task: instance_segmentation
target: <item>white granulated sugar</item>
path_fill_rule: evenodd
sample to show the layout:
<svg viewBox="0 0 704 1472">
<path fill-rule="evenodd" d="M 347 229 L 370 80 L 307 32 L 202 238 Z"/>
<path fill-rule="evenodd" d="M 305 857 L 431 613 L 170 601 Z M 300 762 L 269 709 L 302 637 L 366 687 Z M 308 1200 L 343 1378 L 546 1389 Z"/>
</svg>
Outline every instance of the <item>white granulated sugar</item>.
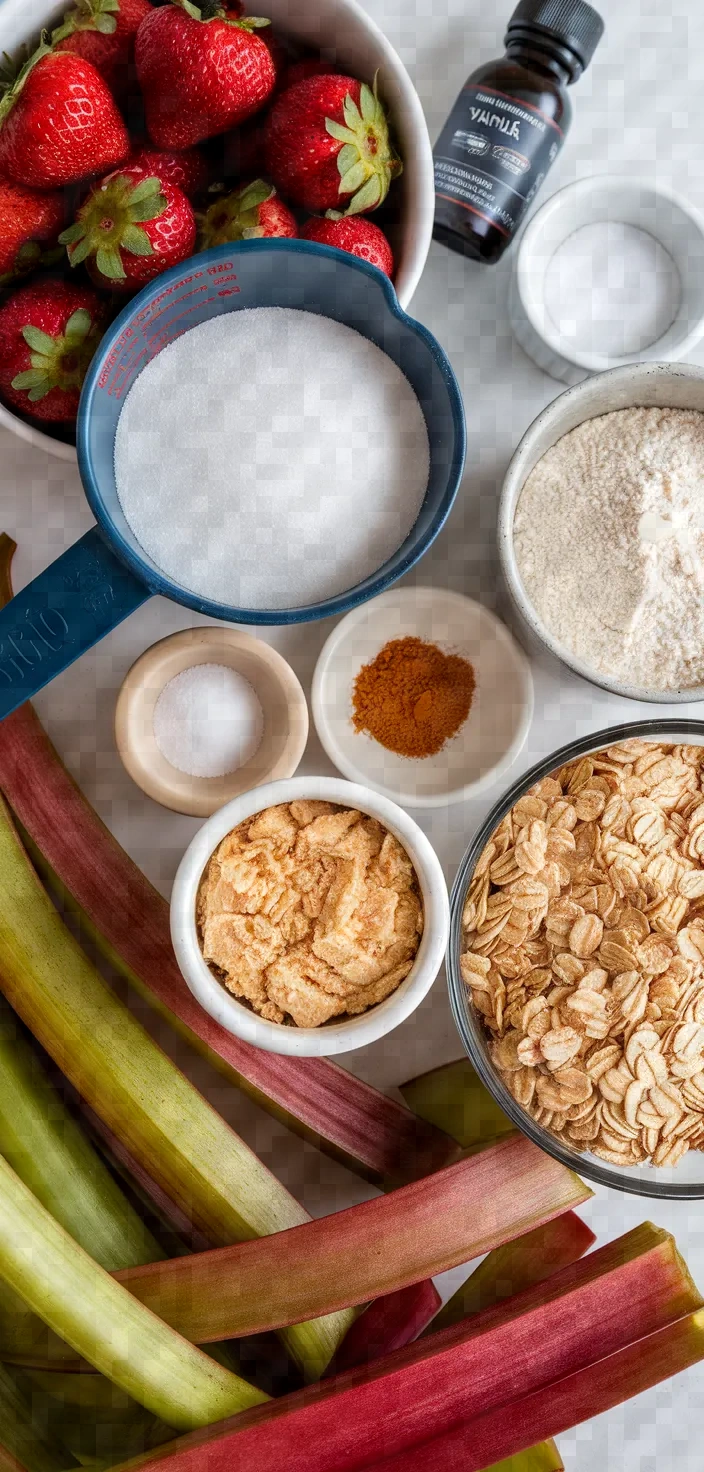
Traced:
<svg viewBox="0 0 704 1472">
<path fill-rule="evenodd" d="M 263 732 L 263 712 L 255 691 L 243 676 L 231 668 L 213 663 L 203 663 L 187 668 L 167 683 L 156 702 L 153 719 L 155 741 L 163 757 L 179 771 L 196 777 L 209 778 L 224 776 L 245 764 L 259 749 Z"/>
<path fill-rule="evenodd" d="M 544 455 L 527 479 L 520 496 L 514 522 L 514 541 L 519 571 L 528 597 L 553 637 L 594 671 L 630 685 L 669 692 L 704 684 L 704 413 L 680 409 L 632 408 L 613 412 L 578 425 Z"/>
<path fill-rule="evenodd" d="M 544 294 L 547 311 L 557 329 L 577 351 L 599 353 L 614 357 L 638 353 L 664 335 L 676 316 L 681 298 L 681 280 L 673 258 L 653 236 L 634 226 L 614 221 L 594 221 L 569 235 L 553 254 L 545 273 Z"/>
<path fill-rule="evenodd" d="M 183 587 L 203 597 L 235 607 L 275 610 L 298 607 L 340 594 L 377 570 L 397 549 L 414 524 L 423 501 L 429 474 L 428 436 L 420 404 L 407 379 L 389 357 L 360 334 L 331 319 L 298 310 L 263 308 L 232 312 L 198 326 L 165 348 L 141 373 L 126 398 L 116 429 L 115 464 L 118 497 L 134 535 L 159 568 Z"/>
</svg>

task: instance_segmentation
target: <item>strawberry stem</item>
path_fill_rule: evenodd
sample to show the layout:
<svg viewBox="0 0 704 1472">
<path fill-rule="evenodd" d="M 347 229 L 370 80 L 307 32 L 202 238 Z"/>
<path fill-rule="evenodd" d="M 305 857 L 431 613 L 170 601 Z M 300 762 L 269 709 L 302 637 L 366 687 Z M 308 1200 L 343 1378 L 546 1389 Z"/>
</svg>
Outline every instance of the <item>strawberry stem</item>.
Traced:
<svg viewBox="0 0 704 1472">
<path fill-rule="evenodd" d="M 221 0 L 199 0 L 199 4 L 195 4 L 190 0 L 170 0 L 174 4 L 184 10 L 192 19 L 205 23 L 217 19 L 235 27 L 251 31 L 265 27 L 271 24 L 269 18 L 257 17 L 234 17 L 228 14 Z"/>
<path fill-rule="evenodd" d="M 89 311 L 83 307 L 73 313 L 66 323 L 63 334 L 53 338 L 35 326 L 28 324 L 21 330 L 24 341 L 30 349 L 30 368 L 16 375 L 11 382 L 14 389 L 27 392 L 30 403 L 38 402 L 55 388 L 62 390 L 80 389 L 95 348 L 95 328 Z"/>
<path fill-rule="evenodd" d="M 367 212 L 376 209 L 386 197 L 391 183 L 402 171 L 402 163 L 390 140 L 387 117 L 377 91 L 377 72 L 372 89 L 366 84 L 361 85 L 359 106 L 348 92 L 343 104 L 344 125 L 326 117 L 325 124 L 327 133 L 342 145 L 336 160 L 340 177 L 339 192 L 341 196 L 351 196 L 346 211 L 348 215 Z"/>
<path fill-rule="evenodd" d="M 122 251 L 137 256 L 153 255 L 152 243 L 142 225 L 161 216 L 167 207 L 167 199 L 161 191 L 160 180 L 155 177 L 141 179 L 135 184 L 132 174 L 114 175 L 93 191 L 79 211 L 76 221 L 59 236 L 60 243 L 66 245 L 70 264 L 74 267 L 91 256 L 102 275 L 110 280 L 126 280 Z"/>
<path fill-rule="evenodd" d="M 52 32 L 51 41 L 53 45 L 76 32 L 85 31 L 95 31 L 107 35 L 115 33 L 117 25 L 116 15 L 120 12 L 120 0 L 75 0 L 75 7 L 64 15 L 61 25 Z"/>
</svg>

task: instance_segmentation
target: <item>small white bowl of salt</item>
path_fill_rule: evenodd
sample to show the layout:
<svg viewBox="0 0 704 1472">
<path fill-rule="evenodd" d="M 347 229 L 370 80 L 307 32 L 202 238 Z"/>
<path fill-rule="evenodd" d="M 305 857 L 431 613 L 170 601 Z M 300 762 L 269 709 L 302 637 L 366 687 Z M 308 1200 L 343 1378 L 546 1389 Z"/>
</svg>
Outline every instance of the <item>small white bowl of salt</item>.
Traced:
<svg viewBox="0 0 704 1472">
<path fill-rule="evenodd" d="M 613 175 L 595 175 L 578 181 L 557 192 L 535 213 L 522 234 L 515 257 L 510 296 L 510 317 L 516 338 L 534 362 L 553 377 L 572 385 L 592 374 L 631 362 L 672 362 L 686 357 L 704 337 L 704 221 L 686 198 L 641 180 Z"/>
<path fill-rule="evenodd" d="M 275 649 L 254 636 L 221 626 L 206 626 L 177 632 L 152 646 L 130 668 L 119 694 L 114 718 L 117 748 L 128 774 L 149 797 L 178 813 L 207 818 L 228 801 L 264 783 L 294 775 L 307 742 L 309 719 L 305 695 L 293 670 Z"/>
</svg>

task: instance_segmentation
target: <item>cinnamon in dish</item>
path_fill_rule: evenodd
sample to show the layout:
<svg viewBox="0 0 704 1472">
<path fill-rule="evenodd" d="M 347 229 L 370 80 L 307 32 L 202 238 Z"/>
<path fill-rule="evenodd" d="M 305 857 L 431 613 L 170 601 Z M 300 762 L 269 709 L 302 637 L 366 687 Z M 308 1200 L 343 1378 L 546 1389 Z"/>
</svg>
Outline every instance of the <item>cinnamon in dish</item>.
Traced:
<svg viewBox="0 0 704 1472">
<path fill-rule="evenodd" d="M 465 722 L 470 710 L 475 688 L 475 676 L 471 663 L 458 654 L 448 653 L 416 636 L 405 636 L 388 642 L 370 663 L 361 668 L 353 686 L 353 725 L 358 732 L 366 732 L 388 750 L 409 758 L 424 758 L 437 754 Z"/>
</svg>

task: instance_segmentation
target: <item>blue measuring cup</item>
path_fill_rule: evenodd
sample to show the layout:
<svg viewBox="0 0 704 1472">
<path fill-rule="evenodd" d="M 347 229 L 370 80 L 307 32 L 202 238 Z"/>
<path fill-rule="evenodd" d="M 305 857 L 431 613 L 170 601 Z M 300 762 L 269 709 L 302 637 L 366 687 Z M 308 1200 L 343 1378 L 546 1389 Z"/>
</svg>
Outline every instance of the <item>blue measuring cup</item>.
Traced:
<svg viewBox="0 0 704 1472">
<path fill-rule="evenodd" d="M 299 240 L 258 240 L 214 248 L 164 273 L 128 303 L 104 337 L 92 363 L 81 395 L 77 431 L 78 463 L 86 495 L 98 523 L 0 610 L 0 720 L 29 698 L 154 594 L 160 594 L 208 616 L 239 624 L 276 625 L 309 621 L 345 612 L 385 590 L 415 564 L 434 540 L 449 514 L 462 475 L 466 440 L 462 396 L 448 359 L 433 336 L 400 308 L 391 282 L 372 265 L 328 247 Z M 190 329 L 214 317 L 245 308 L 275 306 L 305 310 L 333 318 L 360 332 L 387 353 L 408 377 L 422 407 L 430 441 L 430 472 L 426 496 L 415 524 L 397 551 L 373 574 L 343 594 L 317 603 L 284 611 L 233 607 L 202 598 L 167 577 L 140 546 L 126 521 L 118 499 L 114 469 L 114 442 L 117 423 L 126 394 L 140 372 L 159 351 Z"/>
</svg>

